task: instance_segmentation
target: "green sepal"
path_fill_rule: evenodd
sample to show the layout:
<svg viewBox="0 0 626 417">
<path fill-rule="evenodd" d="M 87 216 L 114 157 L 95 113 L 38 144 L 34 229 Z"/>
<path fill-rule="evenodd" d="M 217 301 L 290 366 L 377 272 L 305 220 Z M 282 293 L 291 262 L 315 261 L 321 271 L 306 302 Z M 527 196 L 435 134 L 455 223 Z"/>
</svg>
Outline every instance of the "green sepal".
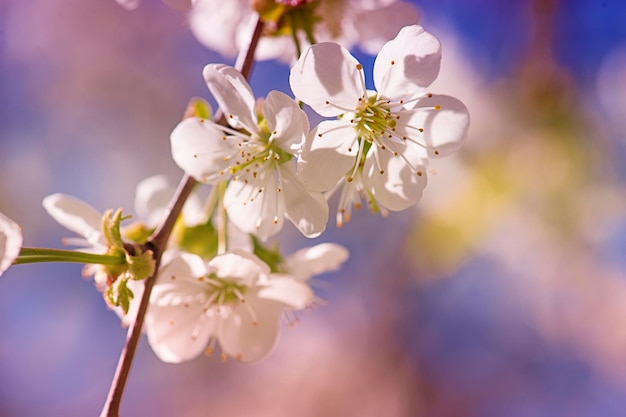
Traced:
<svg viewBox="0 0 626 417">
<path fill-rule="evenodd" d="M 127 287 L 128 277 L 120 277 L 111 285 L 107 288 L 106 295 L 107 300 L 111 305 L 121 307 L 124 313 L 127 314 L 129 309 L 130 303 L 134 296 L 133 292 Z"/>
<path fill-rule="evenodd" d="M 153 257 L 153 252 L 150 250 L 146 250 L 146 251 L 137 255 L 131 255 L 127 253 L 126 258 L 128 267 L 128 271 L 130 274 L 132 279 L 137 280 L 142 280 L 147 278 L 151 276 L 154 272 L 156 267 L 156 263 Z"/>
<path fill-rule="evenodd" d="M 142 244 L 146 243 L 149 238 L 154 232 L 155 228 L 148 228 L 142 221 L 137 221 L 124 228 L 123 237 L 128 240 L 137 243 Z"/>
<path fill-rule="evenodd" d="M 123 251 L 124 244 L 121 236 L 120 227 L 122 221 L 131 218 L 131 216 L 122 217 L 122 209 L 117 209 L 114 213 L 113 210 L 107 210 L 102 217 L 101 227 L 110 253 L 113 248 Z"/>
</svg>

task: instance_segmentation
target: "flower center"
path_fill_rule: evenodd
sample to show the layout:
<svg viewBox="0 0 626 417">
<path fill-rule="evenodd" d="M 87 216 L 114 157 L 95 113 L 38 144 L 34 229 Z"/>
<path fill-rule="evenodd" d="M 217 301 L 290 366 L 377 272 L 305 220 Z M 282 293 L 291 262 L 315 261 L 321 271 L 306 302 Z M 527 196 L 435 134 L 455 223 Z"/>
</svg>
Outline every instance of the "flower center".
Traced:
<svg viewBox="0 0 626 417">
<path fill-rule="evenodd" d="M 259 115 L 258 125 L 259 129 L 259 133 L 240 143 L 239 142 L 240 151 L 230 157 L 234 163 L 229 168 L 230 174 L 234 176 L 245 174 L 250 174 L 255 178 L 262 167 L 269 163 L 283 164 L 291 160 L 293 156 L 276 145 L 276 140 L 277 131 L 270 132 L 269 128 L 265 119 Z"/>
<path fill-rule="evenodd" d="M 354 126 L 358 133 L 359 138 L 382 146 L 380 138 L 391 130 L 393 131 L 396 125 L 396 119 L 391 110 L 390 100 L 385 99 L 381 99 L 375 92 L 371 92 L 367 99 L 363 98 L 359 98 L 360 103 L 355 112 L 353 117 L 350 121 Z"/>
<path fill-rule="evenodd" d="M 215 306 L 219 309 L 222 306 L 236 304 L 245 301 L 244 295 L 246 291 L 246 285 L 238 284 L 232 279 L 226 278 L 221 278 L 214 274 L 211 274 L 201 279 L 208 285 L 205 291 L 206 300 L 204 308 L 209 308 Z"/>
</svg>

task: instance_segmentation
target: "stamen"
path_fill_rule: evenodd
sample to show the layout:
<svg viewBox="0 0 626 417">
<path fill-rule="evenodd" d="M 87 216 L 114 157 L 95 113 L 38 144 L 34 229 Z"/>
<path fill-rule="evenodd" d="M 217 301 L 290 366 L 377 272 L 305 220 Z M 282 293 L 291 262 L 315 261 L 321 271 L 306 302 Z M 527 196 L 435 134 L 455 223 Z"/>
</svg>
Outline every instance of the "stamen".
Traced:
<svg viewBox="0 0 626 417">
<path fill-rule="evenodd" d="M 212 355 L 215 349 L 216 339 L 215 337 L 211 337 L 209 343 L 209 344 L 205 351 L 205 355 L 208 356 Z"/>
<path fill-rule="evenodd" d="M 355 109 L 346 108 L 330 102 L 330 101 L 327 100 L 326 99 L 325 104 L 340 110 L 347 112 L 354 112 Z"/>
</svg>

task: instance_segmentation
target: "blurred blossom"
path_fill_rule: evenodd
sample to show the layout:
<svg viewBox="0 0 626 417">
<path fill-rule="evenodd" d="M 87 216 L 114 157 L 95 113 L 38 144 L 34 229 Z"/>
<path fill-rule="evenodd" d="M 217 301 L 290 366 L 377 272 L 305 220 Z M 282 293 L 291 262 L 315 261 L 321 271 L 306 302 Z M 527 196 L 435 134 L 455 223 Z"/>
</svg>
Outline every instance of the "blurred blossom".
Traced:
<svg viewBox="0 0 626 417">
<path fill-rule="evenodd" d="M 292 26 L 298 20 L 308 21 L 313 27 L 313 36 L 317 42 L 334 41 L 349 49 L 358 46 L 369 54 L 374 54 L 404 26 L 416 24 L 419 16 L 415 6 L 405 1 L 389 0 L 341 0 L 334 1 L 297 2 L 291 5 L 285 5 L 287 9 L 277 22 L 266 22 L 266 35 L 260 41 L 256 56 L 259 60 L 276 59 L 292 62 L 296 59 L 296 48 L 292 35 Z M 226 2 L 219 0 L 195 0 L 189 18 L 190 28 L 200 43 L 226 57 L 233 57 L 240 48 L 247 43 L 258 15 L 252 10 L 251 3 L 259 10 L 268 7 L 272 10 L 278 6 L 272 1 L 264 1 L 234 0 Z M 306 45 L 311 44 L 303 34 L 298 34 L 298 41 Z M 298 14 L 295 18 L 286 17 L 290 12 Z"/>
<path fill-rule="evenodd" d="M 596 91 L 603 113 L 609 121 L 615 132 L 622 141 L 626 141 L 626 118 L 624 117 L 626 113 L 626 43 L 616 47 L 607 54 L 602 61 L 597 74 L 596 85 Z"/>
</svg>

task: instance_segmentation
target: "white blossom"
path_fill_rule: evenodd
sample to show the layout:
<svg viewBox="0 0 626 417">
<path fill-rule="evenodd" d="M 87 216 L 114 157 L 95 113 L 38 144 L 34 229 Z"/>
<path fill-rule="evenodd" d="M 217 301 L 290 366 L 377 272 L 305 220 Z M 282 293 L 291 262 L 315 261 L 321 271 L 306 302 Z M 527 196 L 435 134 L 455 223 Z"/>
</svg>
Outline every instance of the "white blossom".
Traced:
<svg viewBox="0 0 626 417">
<path fill-rule="evenodd" d="M 220 346 L 223 358 L 230 356 L 246 362 L 261 360 L 271 353 L 278 339 L 281 318 L 285 309 L 303 309 L 313 301 L 314 295 L 309 286 L 290 275 L 271 273 L 269 267 L 254 255 L 241 251 L 235 251 L 217 256 L 207 263 L 196 255 L 183 253 L 163 267 L 151 294 L 150 307 L 146 316 L 146 329 L 150 345 L 160 359 L 166 362 L 177 363 L 193 359 L 203 352 L 212 353 L 217 342 Z"/>
<path fill-rule="evenodd" d="M 0 212 L 0 276 L 10 267 L 18 256 L 20 252 L 23 240 L 21 231 L 21 227 L 12 220 Z"/>
<path fill-rule="evenodd" d="M 219 104 L 230 126 L 226 127 L 209 120 L 189 118 L 180 123 L 171 134 L 172 158 L 185 172 L 201 182 L 214 184 L 224 180 L 231 180 L 224 195 L 224 204 L 230 220 L 243 231 L 265 238 L 279 232 L 286 217 L 307 237 L 317 237 L 325 228 L 328 217 L 328 206 L 322 194 L 307 190 L 295 173 L 295 157 L 309 128 L 308 119 L 292 98 L 278 91 L 271 91 L 261 105 L 258 114 L 253 93 L 244 77 L 234 68 L 221 64 L 206 65 L 203 73 L 209 89 Z"/>
<path fill-rule="evenodd" d="M 44 198 L 43 205 L 48 214 L 61 225 L 78 235 L 78 238 L 64 238 L 63 243 L 67 245 L 79 246 L 77 250 L 95 254 L 106 254 L 108 249 L 101 227 L 103 214 L 85 202 L 72 196 L 60 193 L 55 193 Z M 132 280 L 127 280 L 127 285 L 134 295 L 126 315 L 120 307 L 107 304 L 122 320 L 122 324 L 127 326 L 134 320 L 143 291 L 143 282 Z M 93 275 L 95 284 L 99 291 L 104 292 L 110 284 L 108 274 L 101 265 L 87 264 L 83 269 L 83 276 L 88 277 Z"/>
<path fill-rule="evenodd" d="M 43 199 L 43 205 L 48 214 L 61 225 L 78 235 L 78 237 L 62 239 L 65 245 L 77 246 L 79 251 L 97 254 L 106 254 L 108 249 L 102 230 L 102 220 L 103 214 L 90 205 L 75 197 L 60 193 L 56 193 Z M 135 207 L 139 215 L 138 221 L 150 228 L 156 228 L 166 215 L 166 210 L 175 190 L 164 176 L 153 176 L 142 181 L 137 185 L 135 200 Z M 109 305 L 114 312 L 121 318 L 124 325 L 129 325 L 135 317 L 143 291 L 143 282 L 130 279 L 125 283 L 134 295 L 126 315 L 120 307 Z M 185 205 L 183 211 L 183 218 L 188 226 L 193 226 L 207 220 L 197 196 L 192 194 Z M 96 287 L 101 291 L 105 291 L 109 284 L 109 277 L 105 269 L 101 265 L 87 264 L 83 270 L 83 275 L 87 277 L 93 275 Z M 166 263 L 171 257 L 170 253 L 166 251 L 161 262 Z M 132 225 L 127 228 L 122 227 L 121 232 L 123 236 L 126 230 L 131 229 Z"/>
<path fill-rule="evenodd" d="M 403 28 L 395 39 L 386 43 L 378 55 L 374 65 L 374 81 L 377 91 L 366 90 L 362 66 L 346 49 L 335 43 L 322 43 L 311 46 L 300 58 L 291 70 L 290 83 L 295 96 L 309 105 L 322 116 L 339 118 L 321 122 L 309 135 L 299 158 L 298 173 L 309 188 L 318 191 L 327 191 L 342 186 L 337 222 L 339 226 L 349 219 L 352 206 L 360 206 L 361 194 L 375 209 L 379 206 L 394 211 L 403 210 L 417 203 L 426 184 L 426 163 L 428 158 L 448 155 L 458 149 L 465 140 L 469 124 L 469 115 L 465 106 L 453 97 L 430 94 L 426 88 L 437 78 L 441 57 L 441 46 L 438 39 L 419 26 L 415 25 Z"/>
</svg>

